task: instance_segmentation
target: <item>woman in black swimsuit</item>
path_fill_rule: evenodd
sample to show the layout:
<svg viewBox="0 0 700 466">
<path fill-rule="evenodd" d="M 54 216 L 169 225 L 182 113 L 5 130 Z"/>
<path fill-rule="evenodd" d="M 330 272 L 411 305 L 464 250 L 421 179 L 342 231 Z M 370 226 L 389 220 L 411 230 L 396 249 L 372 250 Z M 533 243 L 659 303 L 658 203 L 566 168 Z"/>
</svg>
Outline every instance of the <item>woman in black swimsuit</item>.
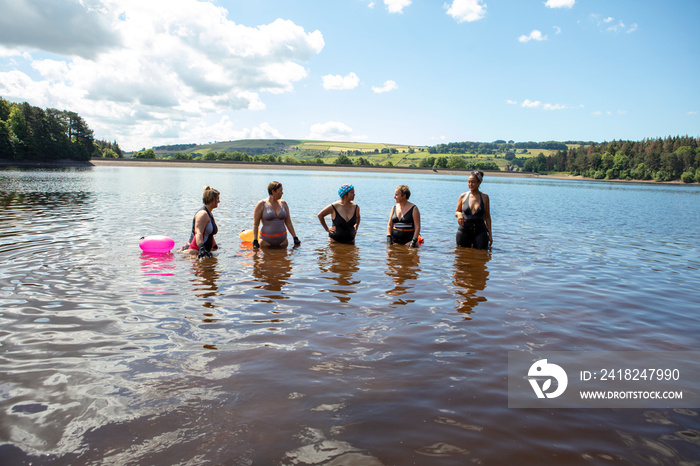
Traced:
<svg viewBox="0 0 700 466">
<path fill-rule="evenodd" d="M 417 247 L 418 245 L 421 226 L 419 209 L 416 205 L 408 201 L 411 193 L 407 185 L 400 185 L 395 190 L 394 197 L 396 204 L 391 210 L 387 227 L 387 244 L 395 244 L 393 243 L 403 244 L 410 243 L 410 247 Z"/>
<path fill-rule="evenodd" d="M 354 187 L 349 184 L 343 184 L 338 191 L 340 199 L 326 207 L 318 214 L 318 218 L 322 226 L 329 234 L 329 241 L 349 244 L 353 244 L 360 221 L 360 210 L 358 205 L 353 202 L 355 195 Z M 330 213 L 332 220 L 332 226 L 328 228 L 325 218 Z"/>
<path fill-rule="evenodd" d="M 491 230 L 490 203 L 488 195 L 479 191 L 479 187 L 484 175 L 482 171 L 473 171 L 468 180 L 469 192 L 460 195 L 456 209 L 455 214 L 458 220 L 458 230 L 456 236 L 456 242 L 458 246 L 480 249 L 490 249 L 493 241 Z"/>
</svg>

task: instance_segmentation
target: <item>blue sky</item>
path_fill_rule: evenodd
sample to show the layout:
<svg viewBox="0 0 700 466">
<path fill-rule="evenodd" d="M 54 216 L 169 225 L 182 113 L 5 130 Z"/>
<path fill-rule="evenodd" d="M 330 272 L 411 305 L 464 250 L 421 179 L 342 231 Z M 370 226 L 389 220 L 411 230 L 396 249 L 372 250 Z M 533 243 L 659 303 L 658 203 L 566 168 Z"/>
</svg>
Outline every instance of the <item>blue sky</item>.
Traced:
<svg viewBox="0 0 700 466">
<path fill-rule="evenodd" d="M 336 0 L 330 1 L 240 0 L 0 0 L 0 96 L 8 100 L 79 112 L 100 139 L 117 140 L 126 151 L 165 144 L 200 143 L 248 138 L 286 138 L 435 145 L 441 142 L 511 140 L 517 141 L 642 139 L 678 135 L 700 136 L 700 0 L 649 1 L 605 0 L 445 0 Z"/>
</svg>

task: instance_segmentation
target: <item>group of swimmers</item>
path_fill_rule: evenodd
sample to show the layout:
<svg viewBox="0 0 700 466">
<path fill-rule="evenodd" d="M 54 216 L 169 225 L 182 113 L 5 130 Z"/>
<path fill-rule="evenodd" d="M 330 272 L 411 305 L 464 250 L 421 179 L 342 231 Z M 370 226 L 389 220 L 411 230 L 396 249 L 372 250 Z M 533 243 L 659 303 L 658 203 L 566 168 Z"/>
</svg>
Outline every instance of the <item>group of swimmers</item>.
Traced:
<svg viewBox="0 0 700 466">
<path fill-rule="evenodd" d="M 491 221 L 488 195 L 478 190 L 485 174 L 481 171 L 473 171 L 468 178 L 469 191 L 460 195 L 455 212 L 458 222 L 456 241 L 458 246 L 480 249 L 490 249 L 492 245 Z M 301 244 L 295 232 L 288 204 L 282 199 L 283 187 L 280 182 L 274 181 L 268 185 L 268 197 L 259 201 L 253 210 L 253 248 L 284 248 L 288 247 L 288 232 L 292 236 L 295 248 Z M 360 222 L 360 208 L 354 201 L 355 195 L 354 186 L 344 183 L 338 190 L 339 199 L 318 212 L 319 222 L 329 235 L 330 242 L 353 244 Z M 411 193 L 407 185 L 399 185 L 394 192 L 395 205 L 391 209 L 387 226 L 386 237 L 387 244 L 407 244 L 411 247 L 417 247 L 421 241 L 420 233 L 421 229 L 420 211 L 417 206 L 409 201 Z M 214 236 L 219 232 L 212 212 L 220 203 L 220 192 L 207 185 L 203 194 L 203 205 L 196 213 L 193 219 L 191 235 L 188 244 L 181 250 L 202 257 L 211 256 L 211 252 L 218 249 Z M 325 218 L 331 214 L 332 226 L 328 226 Z"/>
</svg>

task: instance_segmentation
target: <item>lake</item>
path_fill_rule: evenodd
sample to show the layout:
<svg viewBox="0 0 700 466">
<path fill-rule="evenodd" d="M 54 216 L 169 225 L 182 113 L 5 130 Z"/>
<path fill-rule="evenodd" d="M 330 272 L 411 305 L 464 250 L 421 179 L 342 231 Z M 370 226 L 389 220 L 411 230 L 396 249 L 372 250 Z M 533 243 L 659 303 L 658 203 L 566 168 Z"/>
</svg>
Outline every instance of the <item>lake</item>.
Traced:
<svg viewBox="0 0 700 466">
<path fill-rule="evenodd" d="M 508 351 L 585 351 L 700 351 L 700 186 L 497 177 L 487 174 L 481 187 L 491 198 L 494 239 L 492 252 L 456 248 L 454 211 L 459 194 L 467 190 L 465 176 L 384 173 L 104 166 L 91 168 L 0 170 L 0 458 L 2 464 L 450 465 L 477 464 L 696 464 L 700 457 L 699 409 L 514 409 L 508 407 Z M 240 243 L 239 231 L 252 228 L 252 210 L 271 180 L 282 181 L 301 248 L 255 252 Z M 199 261 L 177 254 L 147 255 L 137 247 L 141 236 L 163 234 L 184 245 L 205 184 L 221 191 L 221 204 L 214 212 L 220 230 L 216 257 Z M 353 183 L 362 218 L 355 246 L 330 244 L 315 215 L 335 198 L 339 185 Z M 424 245 L 417 249 L 385 245 L 386 224 L 396 185 L 408 184 L 422 217 Z"/>
</svg>

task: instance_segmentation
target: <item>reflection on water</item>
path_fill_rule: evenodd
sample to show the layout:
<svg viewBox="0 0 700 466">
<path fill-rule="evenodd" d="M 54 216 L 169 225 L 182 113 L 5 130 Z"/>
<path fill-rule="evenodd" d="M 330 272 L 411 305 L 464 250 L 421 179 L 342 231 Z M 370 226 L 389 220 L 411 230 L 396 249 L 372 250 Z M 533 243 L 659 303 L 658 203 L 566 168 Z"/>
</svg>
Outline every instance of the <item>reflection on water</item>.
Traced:
<svg viewBox="0 0 700 466">
<path fill-rule="evenodd" d="M 287 284 L 292 274 L 292 251 L 285 249 L 277 249 L 269 248 L 264 250 L 257 250 L 253 257 L 253 275 L 259 284 L 255 288 L 279 293 L 261 293 L 260 297 L 269 302 L 280 300 L 289 299 L 282 291 L 283 287 Z"/>
<path fill-rule="evenodd" d="M 204 299 L 202 306 L 206 307 L 215 307 L 212 299 L 207 299 L 218 295 L 218 288 L 217 281 L 220 277 L 220 273 L 218 267 L 218 260 L 216 256 L 207 258 L 203 260 L 197 260 L 190 256 L 186 258 L 193 261 L 191 272 L 194 276 L 191 278 L 192 284 L 192 289 L 197 297 Z"/>
<path fill-rule="evenodd" d="M 507 408 L 507 350 L 559 350 L 698 350 L 700 283 L 700 187 L 488 178 L 496 241 L 494 252 L 454 248 L 454 201 L 465 188 L 466 177 L 390 174 L 275 171 L 295 212 L 294 223 L 303 244 L 298 249 L 253 251 L 242 246 L 237 232 L 250 228 L 250 213 L 271 177 L 269 170 L 102 168 L 91 170 L 0 170 L 0 464 L 300 464 L 425 465 L 446 464 L 691 464 L 700 458 L 700 417 L 696 410 L 516 410 Z M 217 209 L 219 251 L 205 261 L 178 254 L 150 255 L 138 250 L 139 237 L 162 233 L 184 244 L 204 185 L 216 186 L 228 200 Z M 329 244 L 315 216 L 328 202 L 317 195 L 350 180 L 363 197 L 363 223 L 355 245 Z M 422 212 L 423 247 L 386 246 L 386 193 L 407 181 L 418 204 L 432 206 Z M 590 216 L 590 205 L 606 206 L 605 215 Z M 666 206 L 649 216 L 649 205 Z"/>
<path fill-rule="evenodd" d="M 393 288 L 386 291 L 387 295 L 398 297 L 391 305 L 401 305 L 414 302 L 414 299 L 400 297 L 408 293 L 416 286 L 415 282 L 418 278 L 420 270 L 420 259 L 419 248 L 409 248 L 404 245 L 391 245 L 386 248 L 387 253 L 385 274 L 393 279 Z"/>
<path fill-rule="evenodd" d="M 455 308 L 459 312 L 463 314 L 466 320 L 471 320 L 470 315 L 475 307 L 481 302 L 487 301 L 486 297 L 480 292 L 485 290 L 489 273 L 487 268 L 487 264 L 491 257 L 491 252 L 483 250 L 457 247 L 455 252 L 454 263 L 454 277 L 453 284 L 456 286 L 455 293 L 462 298 L 458 299 Z"/>
<path fill-rule="evenodd" d="M 318 261 L 319 277 L 334 282 L 321 291 L 332 293 L 341 303 L 347 303 L 350 301 L 352 294 L 356 292 L 355 288 L 361 284 L 361 279 L 354 277 L 359 270 L 359 249 L 353 244 L 329 243 L 326 247 L 317 249 Z"/>
</svg>

